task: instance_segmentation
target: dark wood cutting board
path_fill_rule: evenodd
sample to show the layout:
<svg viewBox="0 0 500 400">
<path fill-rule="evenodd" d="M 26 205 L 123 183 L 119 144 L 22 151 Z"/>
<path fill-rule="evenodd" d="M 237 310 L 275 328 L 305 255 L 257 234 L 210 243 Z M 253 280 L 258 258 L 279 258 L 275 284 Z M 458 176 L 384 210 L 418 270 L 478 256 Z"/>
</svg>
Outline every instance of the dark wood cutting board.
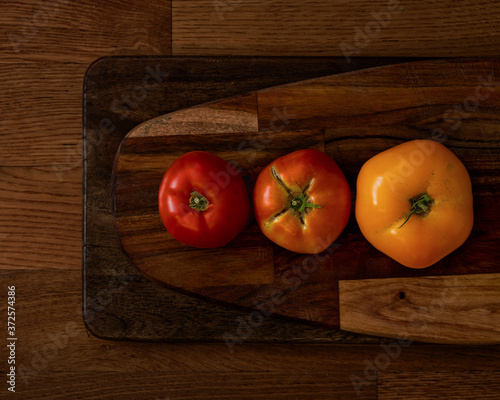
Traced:
<svg viewBox="0 0 500 400">
<path fill-rule="evenodd" d="M 500 343 L 500 293 L 498 177 L 500 133 L 500 95 L 496 92 L 499 60 L 449 60 L 408 63 L 324 77 L 263 90 L 175 112 L 148 121 L 133 129 L 122 142 L 116 156 L 113 177 L 113 201 L 116 226 L 124 251 L 144 275 L 169 287 L 223 304 L 227 303 L 255 311 L 253 315 L 260 318 L 270 313 L 293 320 L 313 323 L 331 329 L 341 328 L 355 332 L 443 343 Z M 190 248 L 174 240 L 163 227 L 157 211 L 157 192 L 163 174 L 173 160 L 188 151 L 202 149 L 210 151 L 239 164 L 250 189 L 259 171 L 275 158 L 301 148 L 318 148 L 333 157 L 345 172 L 354 194 L 356 176 L 362 164 L 372 156 L 396 144 L 418 138 L 430 139 L 435 135 L 463 161 L 472 176 L 475 205 L 475 222 L 473 232 L 464 246 L 426 270 L 413 270 L 403 267 L 373 248 L 360 234 L 353 215 L 347 228 L 332 247 L 316 257 L 295 254 L 275 246 L 260 233 L 254 221 L 234 240 L 224 248 L 210 250 Z"/>
</svg>

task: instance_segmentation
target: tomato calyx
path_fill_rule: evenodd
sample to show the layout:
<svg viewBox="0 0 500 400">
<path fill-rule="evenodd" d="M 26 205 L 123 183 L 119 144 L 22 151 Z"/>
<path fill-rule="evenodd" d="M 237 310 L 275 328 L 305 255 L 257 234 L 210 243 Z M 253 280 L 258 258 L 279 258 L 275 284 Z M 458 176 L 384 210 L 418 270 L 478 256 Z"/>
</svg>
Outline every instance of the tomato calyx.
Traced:
<svg viewBox="0 0 500 400">
<path fill-rule="evenodd" d="M 274 166 L 271 169 L 272 176 L 281 187 L 285 190 L 288 195 L 288 201 L 284 208 L 271 217 L 270 221 L 275 221 L 282 215 L 288 211 L 293 215 L 298 218 L 302 226 L 305 226 L 305 216 L 311 212 L 315 208 L 321 208 L 323 205 L 317 205 L 312 203 L 307 193 L 308 189 L 310 188 L 313 181 L 309 181 L 302 189 L 298 184 L 300 191 L 293 191 L 282 179 Z"/>
<path fill-rule="evenodd" d="M 434 201 L 427 193 L 421 193 L 409 199 L 410 207 L 410 212 L 405 220 L 402 225 L 399 226 L 398 229 L 403 227 L 408 221 L 412 215 L 417 215 L 421 217 L 425 217 L 429 214 L 431 207 Z"/>
<path fill-rule="evenodd" d="M 199 212 L 202 212 L 206 210 L 210 204 L 208 200 L 202 194 L 195 190 L 195 191 L 191 192 L 190 194 L 191 196 L 189 200 L 189 207 Z"/>
<path fill-rule="evenodd" d="M 320 205 L 316 205 L 312 203 L 308 202 L 310 201 L 307 195 L 303 192 L 301 192 L 299 196 L 293 198 L 290 203 L 290 208 L 296 211 L 300 214 L 305 212 L 306 208 L 319 208 L 322 206 Z"/>
</svg>

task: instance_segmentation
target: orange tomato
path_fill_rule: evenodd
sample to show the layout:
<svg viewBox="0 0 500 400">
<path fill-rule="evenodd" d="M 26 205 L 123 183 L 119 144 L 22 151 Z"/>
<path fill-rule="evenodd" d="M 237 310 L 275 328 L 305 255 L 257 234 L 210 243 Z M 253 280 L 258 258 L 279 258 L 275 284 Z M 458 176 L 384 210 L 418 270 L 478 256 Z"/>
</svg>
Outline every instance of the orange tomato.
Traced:
<svg viewBox="0 0 500 400">
<path fill-rule="evenodd" d="M 391 148 L 369 159 L 360 170 L 357 181 L 357 196 L 355 206 L 355 215 L 362 233 L 373 246 L 403 265 L 412 268 L 425 268 L 435 263 L 462 245 L 470 234 L 473 224 L 473 198 L 470 177 L 464 165 L 450 150 L 440 143 L 429 140 L 414 140 Z"/>
</svg>

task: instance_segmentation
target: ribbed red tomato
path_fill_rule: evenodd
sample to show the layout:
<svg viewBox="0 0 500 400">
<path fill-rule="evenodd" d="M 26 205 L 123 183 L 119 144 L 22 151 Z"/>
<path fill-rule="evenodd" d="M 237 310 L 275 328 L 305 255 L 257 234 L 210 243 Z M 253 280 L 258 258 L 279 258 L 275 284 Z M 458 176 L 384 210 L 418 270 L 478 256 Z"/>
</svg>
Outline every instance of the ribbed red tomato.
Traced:
<svg viewBox="0 0 500 400">
<path fill-rule="evenodd" d="M 158 199 L 160 216 L 167 230 L 179 241 L 191 246 L 203 248 L 213 248 L 223 246 L 233 239 L 245 226 L 248 221 L 250 212 L 250 204 L 244 182 L 237 169 L 216 155 L 202 151 L 194 151 L 185 154 L 172 163 L 166 172 L 160 186 Z"/>
<path fill-rule="evenodd" d="M 349 186 L 343 173 L 333 159 L 318 150 L 306 149 L 294 152 L 277 159 L 262 170 L 256 182 L 254 190 L 254 206 L 256 219 L 262 231 L 270 240 L 287 249 L 299 253 L 314 254 L 323 251 L 333 243 L 345 228 L 349 218 L 351 207 L 351 198 Z"/>
</svg>

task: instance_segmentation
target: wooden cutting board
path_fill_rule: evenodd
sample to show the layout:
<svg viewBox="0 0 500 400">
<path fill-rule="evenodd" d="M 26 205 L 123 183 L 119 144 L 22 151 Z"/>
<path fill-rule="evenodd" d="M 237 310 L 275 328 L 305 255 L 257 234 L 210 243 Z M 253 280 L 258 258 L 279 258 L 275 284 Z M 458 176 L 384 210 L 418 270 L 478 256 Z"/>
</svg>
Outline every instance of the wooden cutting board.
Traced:
<svg viewBox="0 0 500 400">
<path fill-rule="evenodd" d="M 328 327 L 369 334 L 445 343 L 500 343 L 500 294 L 498 178 L 500 132 L 500 95 L 497 91 L 500 64 L 498 60 L 452 60 L 448 61 L 426 61 L 377 68 L 315 79 L 268 89 L 183 110 L 150 120 L 133 129 L 122 142 L 115 158 L 112 195 L 116 226 L 124 251 L 144 275 L 169 287 L 220 303 L 235 305 L 251 310 L 256 319 L 271 314 Z M 417 138 L 429 138 L 439 133 L 445 144 L 462 160 L 472 176 L 475 205 L 475 224 L 471 236 L 462 247 L 435 265 L 424 270 L 408 270 L 374 249 L 360 234 L 353 215 L 346 229 L 333 246 L 316 257 L 296 254 L 275 246 L 262 235 L 253 219 L 239 236 L 224 248 L 207 250 L 188 247 L 176 241 L 163 227 L 157 209 L 157 192 L 164 172 L 175 159 L 186 152 L 199 149 L 210 151 L 238 164 L 250 190 L 259 171 L 275 158 L 301 148 L 318 148 L 333 157 L 344 171 L 355 197 L 356 175 L 363 163 L 372 156 L 399 143 Z"/>
</svg>

